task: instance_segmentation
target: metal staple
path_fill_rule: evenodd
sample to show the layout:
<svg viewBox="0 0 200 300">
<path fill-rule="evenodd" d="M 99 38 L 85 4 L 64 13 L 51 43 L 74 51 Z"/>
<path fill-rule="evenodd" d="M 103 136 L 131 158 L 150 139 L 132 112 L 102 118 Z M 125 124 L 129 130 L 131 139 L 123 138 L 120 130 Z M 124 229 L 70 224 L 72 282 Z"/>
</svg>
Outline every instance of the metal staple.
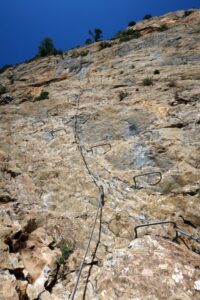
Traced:
<svg viewBox="0 0 200 300">
<path fill-rule="evenodd" d="M 92 153 L 93 155 L 94 153 L 93 149 L 96 148 L 103 146 L 109 146 L 109 149 L 103 153 L 105 154 L 111 150 L 111 144 L 109 143 L 101 143 L 103 144 L 96 145 L 91 147 L 90 150 Z"/>
<path fill-rule="evenodd" d="M 152 226 L 157 225 L 172 224 L 175 231 L 176 235 L 175 239 L 177 240 L 179 236 L 178 234 L 180 234 L 184 235 L 193 240 L 199 243 L 200 243 L 200 237 L 196 237 L 193 235 L 187 232 L 186 232 L 180 228 L 178 227 L 177 226 L 175 222 L 173 221 L 159 221 L 161 222 L 157 222 L 151 223 L 138 225 L 134 228 L 135 234 L 135 238 L 138 238 L 137 230 L 138 228 Z"/>
<path fill-rule="evenodd" d="M 67 136 L 67 132 L 65 128 L 61 128 L 59 129 L 51 130 L 50 132 L 53 137 L 54 138 L 55 138 L 54 133 L 61 131 L 64 131 Z"/>
<path fill-rule="evenodd" d="M 168 224 L 172 224 L 174 227 L 175 229 L 176 227 L 176 223 L 172 221 L 159 221 L 161 222 L 157 222 L 145 224 L 138 225 L 134 228 L 135 234 L 135 238 L 138 238 L 137 229 L 139 228 L 151 226 L 158 225 Z M 176 237 L 178 237 L 177 234 L 176 232 Z"/>
<path fill-rule="evenodd" d="M 157 182 L 156 183 L 152 183 L 149 185 L 153 186 L 158 184 L 162 180 L 162 176 L 161 172 L 157 171 L 155 172 L 151 172 L 138 175 L 134 176 L 133 179 L 135 185 L 135 189 L 137 189 L 137 185 L 136 178 L 150 175 L 154 174 L 154 175 L 158 174 L 159 176 L 159 178 Z"/>
</svg>

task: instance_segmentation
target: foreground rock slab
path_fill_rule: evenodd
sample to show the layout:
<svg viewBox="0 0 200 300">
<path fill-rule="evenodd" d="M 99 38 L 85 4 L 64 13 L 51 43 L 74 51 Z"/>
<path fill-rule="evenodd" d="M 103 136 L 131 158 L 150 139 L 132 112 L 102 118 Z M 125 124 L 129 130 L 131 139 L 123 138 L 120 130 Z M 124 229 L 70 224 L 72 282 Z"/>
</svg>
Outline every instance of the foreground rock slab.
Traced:
<svg viewBox="0 0 200 300">
<path fill-rule="evenodd" d="M 199 289 L 200 277 L 200 273 L 199 264 L 200 260 L 198 255 L 194 254 L 187 250 L 184 250 L 179 246 L 171 242 L 146 236 L 147 237 L 134 240 L 130 244 L 128 249 L 121 249 L 113 251 L 113 253 L 106 256 L 102 268 L 95 274 L 91 277 L 91 284 L 94 294 L 99 295 L 100 299 L 140 299 L 145 300 L 149 299 L 157 300 L 161 299 L 180 300 L 185 300 L 200 299 Z M 94 295 L 91 294 L 87 299 L 95 299 Z"/>
</svg>

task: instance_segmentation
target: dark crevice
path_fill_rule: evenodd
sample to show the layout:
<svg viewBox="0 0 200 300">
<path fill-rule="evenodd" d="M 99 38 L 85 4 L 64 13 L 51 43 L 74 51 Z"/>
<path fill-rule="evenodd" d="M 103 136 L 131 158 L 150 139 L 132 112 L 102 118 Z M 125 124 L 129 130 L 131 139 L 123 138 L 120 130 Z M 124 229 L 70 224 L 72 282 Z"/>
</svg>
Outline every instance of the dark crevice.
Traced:
<svg viewBox="0 0 200 300">
<path fill-rule="evenodd" d="M 37 219 L 32 218 L 34 219 L 30 219 L 24 229 L 25 232 L 27 233 L 31 233 L 38 228 L 38 226 L 36 220 Z"/>
<path fill-rule="evenodd" d="M 197 228 L 191 221 L 187 220 L 181 215 L 180 216 L 182 219 L 184 223 L 185 224 L 186 224 L 196 229 Z"/>
<path fill-rule="evenodd" d="M 114 89 L 124 87 L 128 87 L 128 85 L 126 84 L 121 84 L 117 85 L 114 85 L 113 87 Z"/>
<path fill-rule="evenodd" d="M 5 204 L 6 203 L 13 202 L 17 201 L 17 199 L 12 197 L 8 194 L 6 194 L 1 196 L 0 197 L 0 203 L 4 203 Z"/>
<path fill-rule="evenodd" d="M 23 272 L 24 268 L 17 268 L 13 270 L 9 270 L 9 272 L 10 274 L 15 276 L 16 279 L 21 281 L 25 281 L 26 279 Z"/>
<path fill-rule="evenodd" d="M 18 287 L 16 287 L 16 291 L 19 297 L 19 300 L 29 300 L 31 299 L 27 296 L 29 295 L 24 294 L 26 295 L 22 294 L 22 293 Z"/>
<path fill-rule="evenodd" d="M 52 250 L 56 249 L 55 248 L 55 242 L 53 241 L 54 242 L 50 243 L 48 247 Z"/>
<path fill-rule="evenodd" d="M 183 195 L 186 195 L 195 196 L 199 194 L 199 190 L 191 190 L 193 191 L 182 192 Z"/>
<path fill-rule="evenodd" d="M 178 123 L 174 124 L 170 124 L 164 128 L 183 128 L 187 126 L 189 124 L 185 123 Z"/>
<path fill-rule="evenodd" d="M 49 286 L 47 281 L 44 286 L 46 290 L 50 292 L 51 293 L 53 288 L 56 284 L 58 279 L 58 274 L 60 269 L 60 265 L 57 263 L 55 276 L 54 277 L 51 283 L 50 282 Z"/>
<path fill-rule="evenodd" d="M 11 178 L 14 178 L 22 174 L 20 172 L 16 172 L 11 170 L 6 170 L 7 173 L 10 174 Z"/>
<path fill-rule="evenodd" d="M 185 105 L 189 103 L 190 101 L 190 100 L 182 98 L 184 97 L 179 96 L 178 92 L 176 92 L 175 95 L 175 99 L 178 104 L 185 104 Z"/>
<path fill-rule="evenodd" d="M 5 245 L 6 243 L 9 247 L 9 251 L 10 253 L 14 253 L 18 252 L 22 249 L 25 248 L 25 243 L 28 238 L 28 234 L 26 233 L 22 233 L 24 232 L 20 231 L 16 233 L 15 234 L 13 237 L 8 237 L 5 241 Z"/>
<path fill-rule="evenodd" d="M 13 237 L 13 239 L 19 239 L 22 234 L 22 230 L 21 230 L 17 232 L 16 232 Z"/>
<path fill-rule="evenodd" d="M 52 281 L 52 283 L 51 281 L 49 285 L 48 286 L 48 282 L 49 281 L 45 282 L 44 286 L 44 290 L 40 293 L 36 299 L 33 300 L 39 300 L 41 299 L 41 295 L 46 291 L 48 291 L 50 294 L 52 291 L 52 290 L 56 284 L 59 278 L 58 279 L 58 274 L 60 269 L 60 265 L 57 263 L 56 269 L 56 273 Z M 27 300 L 29 299 L 24 299 Z"/>
</svg>

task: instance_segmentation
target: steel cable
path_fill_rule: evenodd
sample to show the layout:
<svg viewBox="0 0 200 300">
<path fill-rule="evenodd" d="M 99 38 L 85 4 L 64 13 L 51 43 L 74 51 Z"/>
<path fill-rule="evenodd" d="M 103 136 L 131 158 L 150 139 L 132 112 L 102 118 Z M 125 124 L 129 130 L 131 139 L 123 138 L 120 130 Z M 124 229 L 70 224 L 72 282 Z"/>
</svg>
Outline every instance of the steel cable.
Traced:
<svg viewBox="0 0 200 300">
<path fill-rule="evenodd" d="M 83 161 L 88 173 L 92 180 L 98 189 L 99 193 L 98 205 L 97 208 L 96 213 L 92 227 L 88 242 L 86 247 L 84 253 L 80 266 L 77 278 L 74 287 L 70 296 L 70 300 L 74 300 L 75 295 L 77 290 L 81 275 L 84 265 L 86 257 L 88 253 L 91 242 L 94 232 L 95 226 L 98 218 L 100 207 L 102 210 L 102 208 L 104 204 L 104 191 L 103 186 L 99 186 L 96 179 L 95 178 L 88 165 L 84 155 L 82 145 L 81 147 L 80 141 L 78 135 L 78 115 L 80 100 L 81 92 L 78 98 L 77 108 L 77 112 L 75 116 L 75 123 L 74 127 L 75 131 L 75 140 L 77 145 Z"/>
<path fill-rule="evenodd" d="M 84 264 L 85 260 L 89 250 L 90 245 L 93 235 L 94 231 L 98 216 L 99 212 L 99 209 L 103 206 L 104 202 L 104 193 L 103 188 L 101 185 L 99 188 L 100 196 L 98 201 L 98 205 L 95 218 L 93 224 L 90 235 L 90 237 L 87 244 L 84 254 L 79 270 L 78 274 L 74 288 L 70 297 L 70 300 L 73 300 L 75 296 L 78 286 L 80 278 Z"/>
</svg>

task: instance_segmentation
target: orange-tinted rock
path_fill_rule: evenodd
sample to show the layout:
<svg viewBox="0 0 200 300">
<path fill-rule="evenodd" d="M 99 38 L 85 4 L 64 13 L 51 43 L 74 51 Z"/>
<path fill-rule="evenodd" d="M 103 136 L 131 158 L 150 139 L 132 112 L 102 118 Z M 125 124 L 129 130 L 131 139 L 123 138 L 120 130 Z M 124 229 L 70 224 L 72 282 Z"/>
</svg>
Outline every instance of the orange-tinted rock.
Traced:
<svg viewBox="0 0 200 300">
<path fill-rule="evenodd" d="M 132 28 L 141 32 L 141 37 L 122 43 L 117 39 L 111 41 L 111 47 L 100 50 L 100 42 L 64 53 L 63 56 L 55 56 L 39 59 L 10 68 L 0 75 L 1 84 L 6 87 L 6 92 L 0 100 L 0 226 L 1 241 L 0 246 L 1 289 L 7 300 L 24 298 L 26 294 L 31 299 L 36 299 L 40 296 L 42 300 L 64 300 L 70 297 L 90 234 L 98 204 L 99 192 L 94 182 L 103 187 L 105 196 L 101 216 L 101 228 L 98 218 L 78 289 L 76 297 L 82 299 L 88 272 L 90 276 L 87 288 L 87 299 L 109 299 L 180 300 L 199 299 L 198 258 L 193 252 L 200 253 L 198 242 L 182 235 L 178 238 L 179 246 L 170 242 L 176 236 L 173 225 L 165 225 L 140 228 L 136 241 L 134 227 L 140 224 L 170 220 L 187 233 L 195 237 L 200 236 L 199 192 L 200 188 L 200 118 L 199 85 L 200 37 L 199 32 L 200 10 L 175 12 L 138 23 Z M 41 92 L 48 92 L 48 99 L 36 101 Z M 85 50 L 89 51 L 87 55 L 83 55 Z"/>
</svg>

